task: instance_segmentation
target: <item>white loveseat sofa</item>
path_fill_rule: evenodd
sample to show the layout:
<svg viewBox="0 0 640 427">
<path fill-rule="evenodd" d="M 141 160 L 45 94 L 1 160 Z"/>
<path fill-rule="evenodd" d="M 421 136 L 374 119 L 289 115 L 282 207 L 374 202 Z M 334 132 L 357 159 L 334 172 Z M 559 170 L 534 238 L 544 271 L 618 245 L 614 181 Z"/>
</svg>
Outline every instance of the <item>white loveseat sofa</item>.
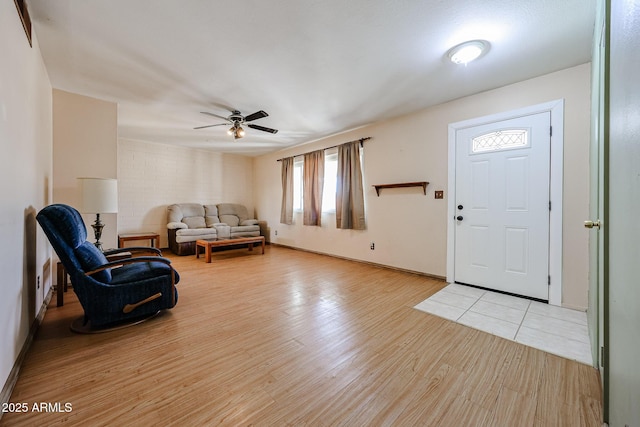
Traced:
<svg viewBox="0 0 640 427">
<path fill-rule="evenodd" d="M 168 211 L 167 223 L 169 247 L 176 255 L 190 255 L 195 253 L 195 241 L 201 239 L 210 239 L 261 235 L 261 226 L 258 220 L 250 217 L 245 205 L 230 203 L 223 203 L 215 205 L 203 205 L 195 203 L 170 204 Z"/>
</svg>

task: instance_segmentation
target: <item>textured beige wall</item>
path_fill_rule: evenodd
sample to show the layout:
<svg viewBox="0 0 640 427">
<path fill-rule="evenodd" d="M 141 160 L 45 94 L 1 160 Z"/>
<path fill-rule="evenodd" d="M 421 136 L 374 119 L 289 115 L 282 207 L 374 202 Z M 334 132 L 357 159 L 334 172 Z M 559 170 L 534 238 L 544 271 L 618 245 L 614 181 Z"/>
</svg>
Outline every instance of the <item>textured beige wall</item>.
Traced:
<svg viewBox="0 0 640 427">
<path fill-rule="evenodd" d="M 249 157 L 167 145 L 121 139 L 118 143 L 118 178 L 119 196 L 118 231 L 123 233 L 145 231 L 158 233 L 160 237 L 160 247 L 168 247 L 166 209 L 169 204 L 190 202 L 206 204 L 214 204 L 224 202 L 244 204 L 251 213 L 253 209 L 253 160 Z"/>
<path fill-rule="evenodd" d="M 80 210 L 80 193 L 77 177 L 117 178 L 117 104 L 59 90 L 53 90 L 53 145 L 54 179 L 53 202 L 68 204 Z M 100 219 L 106 224 L 101 239 L 104 249 L 117 247 L 117 214 L 102 214 Z M 89 240 L 94 241 L 93 229 L 89 225 L 95 221 L 95 215 L 89 214 L 82 216 L 88 229 Z"/>
<path fill-rule="evenodd" d="M 31 325 L 42 306 L 44 298 L 52 285 L 50 270 L 45 270 L 52 253 L 45 236 L 35 219 L 37 212 L 51 202 L 52 168 L 52 103 L 51 86 L 40 52 L 37 34 L 33 32 L 33 47 L 30 47 L 13 1 L 1 1 L 0 7 L 0 122 L 0 192 L 0 288 L 2 295 L 0 301 L 0 388 L 4 385 L 25 342 Z"/>
<path fill-rule="evenodd" d="M 524 107 L 563 98 L 565 102 L 563 249 L 563 305 L 584 310 L 587 306 L 588 272 L 588 234 L 583 231 L 582 222 L 588 215 L 590 88 L 590 63 L 436 106 L 419 112 L 375 124 L 291 149 L 259 157 L 255 161 L 255 204 L 261 218 L 269 222 L 272 242 L 359 260 L 367 261 L 444 277 L 446 273 L 447 158 L 448 124 L 477 117 Z M 325 214 L 322 228 L 303 226 L 299 213 L 293 226 L 279 223 L 281 197 L 280 164 L 276 159 L 368 136 L 373 138 L 364 145 L 364 179 L 368 228 L 364 231 L 336 230 L 334 215 Z M 378 198 L 372 185 L 409 181 L 429 181 L 426 198 L 418 188 L 383 190 Z M 445 200 L 434 200 L 434 190 L 445 190 Z M 368 249 L 371 242 L 375 242 L 375 251 Z"/>
</svg>

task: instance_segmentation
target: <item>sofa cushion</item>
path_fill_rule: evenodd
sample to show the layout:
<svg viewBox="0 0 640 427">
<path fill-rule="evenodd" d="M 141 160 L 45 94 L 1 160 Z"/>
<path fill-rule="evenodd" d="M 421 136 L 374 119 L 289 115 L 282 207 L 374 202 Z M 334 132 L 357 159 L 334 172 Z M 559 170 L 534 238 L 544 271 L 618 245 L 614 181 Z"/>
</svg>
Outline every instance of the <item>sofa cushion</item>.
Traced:
<svg viewBox="0 0 640 427">
<path fill-rule="evenodd" d="M 212 227 L 213 225 L 221 222 L 218 216 L 218 211 L 216 205 L 204 205 L 205 213 L 205 218 L 206 226 L 208 227 Z"/>
<path fill-rule="evenodd" d="M 202 205 L 194 203 L 183 203 L 179 204 L 173 204 L 168 207 L 168 223 L 173 222 L 181 222 L 184 217 L 200 216 L 204 217 L 204 208 Z"/>
<path fill-rule="evenodd" d="M 222 220 L 222 216 L 231 215 L 238 217 L 238 221 L 250 219 L 247 208 L 244 205 L 235 203 L 222 203 L 217 205 L 219 215 L 223 223 L 227 221 Z"/>
<path fill-rule="evenodd" d="M 186 203 L 182 204 L 179 204 L 181 210 L 184 217 L 188 217 L 197 216 L 204 217 L 204 209 L 203 205 L 195 203 Z"/>
<path fill-rule="evenodd" d="M 75 249 L 75 254 L 83 269 L 86 272 L 96 269 L 105 264 L 109 262 L 108 261 L 104 254 L 93 244 L 88 241 L 86 241 Z M 96 280 L 105 283 L 110 283 L 112 278 L 111 271 L 109 268 L 91 275 Z"/>
<path fill-rule="evenodd" d="M 238 217 L 234 215 L 220 215 L 220 221 L 232 227 L 234 227 L 238 226 L 240 221 Z"/>
<path fill-rule="evenodd" d="M 231 231 L 230 229 L 232 235 L 240 233 L 246 234 L 245 233 L 253 232 L 258 233 L 254 235 L 259 235 L 260 229 L 258 225 L 249 225 L 245 226 L 239 226 L 231 227 Z"/>
<path fill-rule="evenodd" d="M 182 222 L 171 222 L 167 224 L 167 228 L 170 229 L 183 229 L 188 228 L 188 225 Z"/>
<path fill-rule="evenodd" d="M 190 230 L 186 229 L 182 230 L 178 230 L 176 234 L 176 243 L 194 242 L 201 239 L 214 239 L 218 238 L 218 234 L 215 228 L 195 228 L 197 229 Z M 198 231 L 201 233 L 179 233 L 182 231 Z"/>
<path fill-rule="evenodd" d="M 200 239 L 214 239 L 218 237 L 216 228 L 198 228 L 196 229 L 182 229 L 176 230 L 176 234 L 175 239 L 176 243 L 193 242 Z"/>
<path fill-rule="evenodd" d="M 195 229 L 180 229 L 176 230 L 176 236 L 200 236 L 204 235 L 213 234 L 215 235 L 217 232 L 215 228 L 199 228 Z"/>
<path fill-rule="evenodd" d="M 204 216 L 196 216 L 192 217 L 184 217 L 182 220 L 183 223 L 187 224 L 188 228 L 191 229 L 205 228 L 207 227 Z"/>
</svg>

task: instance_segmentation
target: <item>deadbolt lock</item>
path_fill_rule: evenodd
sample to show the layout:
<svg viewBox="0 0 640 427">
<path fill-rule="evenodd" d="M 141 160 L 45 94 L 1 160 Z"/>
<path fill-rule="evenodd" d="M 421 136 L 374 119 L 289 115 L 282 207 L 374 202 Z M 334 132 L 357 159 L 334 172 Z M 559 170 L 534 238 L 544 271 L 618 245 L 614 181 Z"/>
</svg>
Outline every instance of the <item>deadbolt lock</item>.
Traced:
<svg viewBox="0 0 640 427">
<path fill-rule="evenodd" d="M 601 225 L 600 221 L 598 220 L 594 221 L 589 220 L 585 221 L 584 222 L 584 227 L 590 229 L 595 228 L 600 229 Z"/>
</svg>

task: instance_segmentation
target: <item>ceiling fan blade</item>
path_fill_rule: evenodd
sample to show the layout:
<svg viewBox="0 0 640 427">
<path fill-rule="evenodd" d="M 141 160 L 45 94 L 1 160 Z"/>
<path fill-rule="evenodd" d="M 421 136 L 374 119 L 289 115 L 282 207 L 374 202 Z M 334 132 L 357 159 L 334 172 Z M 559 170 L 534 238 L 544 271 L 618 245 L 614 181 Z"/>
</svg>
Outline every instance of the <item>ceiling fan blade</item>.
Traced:
<svg viewBox="0 0 640 427">
<path fill-rule="evenodd" d="M 200 113 L 204 114 L 218 118 L 228 121 L 228 118 L 223 116 L 218 115 L 213 113 L 207 112 L 202 112 Z"/>
<path fill-rule="evenodd" d="M 245 122 L 247 122 L 251 121 L 265 117 L 269 116 L 268 115 L 265 111 L 261 110 L 259 111 L 258 111 L 245 117 Z"/>
<path fill-rule="evenodd" d="M 217 109 L 226 111 L 231 112 L 235 111 L 236 109 L 231 107 L 230 105 L 220 102 L 211 102 L 209 103 L 212 107 L 216 107 Z"/>
<path fill-rule="evenodd" d="M 247 124 L 248 127 L 262 131 L 267 132 L 274 134 L 275 134 L 279 131 L 278 130 L 261 126 L 253 124 Z"/>
<path fill-rule="evenodd" d="M 218 126 L 228 125 L 228 123 L 221 123 L 223 124 L 218 124 L 208 125 L 196 127 L 192 128 L 195 130 L 198 129 L 202 129 L 211 127 Z"/>
</svg>

